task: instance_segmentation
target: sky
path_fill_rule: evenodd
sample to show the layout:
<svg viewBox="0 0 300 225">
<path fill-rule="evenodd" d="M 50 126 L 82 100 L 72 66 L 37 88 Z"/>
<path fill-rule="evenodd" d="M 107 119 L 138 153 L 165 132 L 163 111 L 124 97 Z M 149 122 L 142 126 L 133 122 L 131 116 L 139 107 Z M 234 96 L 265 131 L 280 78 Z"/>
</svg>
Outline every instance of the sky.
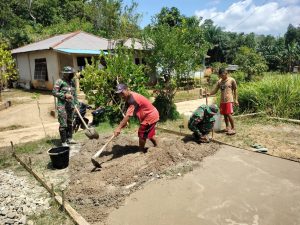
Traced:
<svg viewBox="0 0 300 225">
<path fill-rule="evenodd" d="M 300 0 L 230 0 L 134 0 L 139 4 L 136 12 L 144 14 L 140 22 L 140 26 L 143 27 L 152 22 L 151 19 L 155 14 L 159 13 L 162 7 L 177 7 L 181 13 L 187 16 L 195 16 L 213 20 L 215 25 L 222 27 L 224 31 L 241 32 L 248 33 L 252 32 L 259 34 L 278 36 L 283 36 L 286 31 L 289 24 L 296 26 L 300 26 Z M 123 4 L 130 4 L 132 0 L 123 0 Z"/>
</svg>

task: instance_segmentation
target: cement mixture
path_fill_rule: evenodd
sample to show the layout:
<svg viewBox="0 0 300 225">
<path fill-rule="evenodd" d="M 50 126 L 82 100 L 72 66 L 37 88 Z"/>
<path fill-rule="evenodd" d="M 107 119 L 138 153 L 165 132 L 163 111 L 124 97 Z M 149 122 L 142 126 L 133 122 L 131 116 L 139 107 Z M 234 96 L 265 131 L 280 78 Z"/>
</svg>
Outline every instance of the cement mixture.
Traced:
<svg viewBox="0 0 300 225">
<path fill-rule="evenodd" d="M 147 143 L 149 148 L 147 153 L 139 152 L 138 145 L 138 139 L 134 133 L 123 134 L 115 139 L 106 149 L 101 155 L 97 162 L 101 163 L 102 168 L 92 172 L 93 166 L 91 159 L 92 155 L 105 144 L 111 135 L 103 135 L 97 140 L 88 140 L 83 143 L 80 153 L 73 156 L 70 160 L 69 172 L 70 174 L 70 183 L 66 195 L 68 200 L 89 223 L 94 224 L 105 224 L 109 213 L 123 204 L 126 197 L 135 191 L 142 188 L 148 182 L 158 179 L 168 179 L 180 176 L 194 169 L 194 167 L 199 166 L 199 162 L 205 157 L 213 154 L 221 147 L 216 143 L 202 144 L 195 143 L 191 137 L 179 137 L 175 135 L 161 133 L 159 136 L 159 147 L 150 147 L 152 143 Z"/>
</svg>

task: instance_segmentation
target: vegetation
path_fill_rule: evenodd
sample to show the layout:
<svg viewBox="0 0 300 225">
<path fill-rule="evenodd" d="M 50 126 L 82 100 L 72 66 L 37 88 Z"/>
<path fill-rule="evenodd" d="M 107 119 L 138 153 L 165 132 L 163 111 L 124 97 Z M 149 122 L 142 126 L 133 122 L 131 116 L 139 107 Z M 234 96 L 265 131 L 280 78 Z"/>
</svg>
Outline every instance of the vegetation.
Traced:
<svg viewBox="0 0 300 225">
<path fill-rule="evenodd" d="M 13 59 L 11 55 L 11 52 L 7 49 L 7 45 L 3 43 L 0 43 L 0 103 L 2 100 L 2 98 L 1 94 L 3 87 L 7 85 L 8 83 L 9 82 L 17 79 L 17 74 L 15 68 L 15 64 Z"/>
<path fill-rule="evenodd" d="M 241 47 L 237 53 L 234 62 L 240 66 L 241 71 L 245 72 L 247 75 L 246 80 L 251 82 L 253 75 L 260 75 L 267 70 L 267 66 L 264 58 L 253 50 L 247 47 Z"/>
<path fill-rule="evenodd" d="M 258 112 L 262 111 L 266 112 L 272 116 L 287 118 L 300 119 L 300 105 L 299 101 L 300 95 L 300 77 L 292 74 L 288 75 L 277 75 L 273 74 L 267 76 L 263 79 L 259 81 L 254 82 L 244 83 L 239 86 L 239 104 L 240 102 L 239 111 L 242 112 Z"/>
<path fill-rule="evenodd" d="M 155 87 L 157 95 L 154 104 L 158 109 L 160 114 L 160 118 L 163 122 L 167 119 L 176 119 L 178 116 L 174 102 L 174 97 L 176 92 L 181 85 L 183 80 L 190 78 L 190 74 L 202 66 L 202 62 L 208 48 L 208 44 L 205 40 L 203 30 L 200 26 L 200 20 L 194 17 L 186 17 L 180 14 L 176 8 L 163 8 L 159 14 L 155 18 L 154 22 L 145 29 L 144 38 L 146 48 L 151 46 L 151 51 L 147 56 L 146 61 L 150 68 L 151 73 L 156 75 L 157 84 Z"/>
<path fill-rule="evenodd" d="M 0 5 L 2 10 L 0 16 L 1 25 L 0 32 L 0 40 L 4 41 L 8 44 L 10 48 L 15 48 L 54 35 L 81 30 L 97 35 L 108 38 L 112 38 L 133 37 L 139 32 L 139 28 L 137 24 L 141 15 L 135 12 L 137 4 L 133 3 L 128 6 L 123 4 L 121 0 L 92 0 L 88 1 L 84 0 L 33 0 L 26 1 L 12 0 L 10 1 L 1 1 Z"/>
<path fill-rule="evenodd" d="M 99 60 L 94 59 L 91 65 L 88 65 L 83 72 L 84 78 L 80 80 L 84 89 L 88 102 L 96 107 L 100 106 L 105 107 L 106 111 L 105 114 L 111 123 L 119 121 L 122 116 L 123 108 L 121 104 L 121 100 L 115 94 L 116 85 L 119 83 L 126 83 L 130 89 L 146 96 L 149 95 L 145 87 L 148 81 L 148 80 L 143 71 L 143 66 L 134 64 L 133 51 L 122 47 L 119 47 L 114 53 L 102 54 Z M 106 67 L 101 69 L 99 66 L 100 61 L 105 61 Z"/>
<path fill-rule="evenodd" d="M 157 97 L 154 104 L 159 109 L 162 120 L 178 118 L 174 101 L 174 96 L 179 88 L 188 84 L 194 71 L 201 69 L 205 57 L 206 65 L 212 66 L 217 71 L 219 67 L 235 63 L 240 66 L 241 71 L 234 75 L 239 83 L 252 80 L 267 70 L 272 71 L 291 72 L 295 66 L 300 65 L 300 27 L 289 25 L 283 37 L 274 37 L 270 35 L 257 35 L 253 33 L 248 34 L 225 31 L 211 20 L 204 20 L 194 17 L 185 16 L 175 7 L 170 8 L 164 7 L 153 19 L 152 23 L 142 29 L 138 25 L 142 15 L 136 12 L 137 3 L 133 2 L 129 5 L 125 5 L 121 0 L 46 0 L 24 1 L 13 0 L 9 1 L 2 1 L 0 5 L 2 10 L 0 16 L 1 25 L 0 32 L 0 41 L 8 46 L 1 45 L 2 56 L 9 49 L 17 47 L 58 34 L 82 30 L 106 38 L 113 39 L 142 38 L 146 47 L 150 49 L 145 59 L 147 67 L 134 66 L 131 62 L 133 52 L 120 50 L 113 58 L 111 54 L 101 56 L 101 60 L 106 59 L 108 67 L 101 71 L 97 65 L 98 61 L 94 59 L 93 64 L 85 68 L 85 77 L 82 84 L 90 102 L 98 106 L 106 106 L 111 113 L 108 114 L 112 121 L 120 117 L 120 100 L 113 96 L 113 89 L 117 82 L 127 82 L 130 88 L 143 94 L 147 93 L 142 85 L 148 83 L 148 77 L 144 77 L 143 73 L 149 74 L 157 80 L 155 88 Z M 6 68 L 12 68 L 13 62 L 9 55 L 4 55 L 8 60 Z M 7 74 L 2 77 L 2 83 L 13 78 Z M 217 77 L 213 75 L 210 80 L 211 85 L 216 82 Z M 15 71 L 7 69 L 12 76 Z M 246 104 L 251 105 L 251 100 Z"/>
</svg>

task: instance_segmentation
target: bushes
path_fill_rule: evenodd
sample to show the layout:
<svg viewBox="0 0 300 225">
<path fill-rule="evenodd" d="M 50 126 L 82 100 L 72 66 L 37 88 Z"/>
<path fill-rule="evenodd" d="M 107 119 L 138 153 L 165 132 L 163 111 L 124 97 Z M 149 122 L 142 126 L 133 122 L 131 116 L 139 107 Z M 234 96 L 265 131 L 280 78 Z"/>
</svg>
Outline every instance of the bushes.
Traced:
<svg viewBox="0 0 300 225">
<path fill-rule="evenodd" d="M 115 88 L 118 82 L 127 84 L 131 91 L 135 91 L 147 97 L 149 96 L 145 86 L 148 80 L 143 71 L 143 66 L 135 64 L 133 58 L 133 51 L 129 49 L 118 47 L 112 55 L 111 53 L 104 55 L 105 54 L 100 55 L 106 63 L 106 67 L 101 69 L 99 66 L 100 60 L 92 59 L 92 64 L 86 66 L 83 72 L 84 77 L 80 81 L 89 104 L 93 104 L 97 107 L 101 106 L 106 108 L 105 119 L 109 120 L 112 124 L 120 121 L 123 117 L 120 108 L 123 109 L 123 104 L 120 99 L 115 93 Z"/>
<path fill-rule="evenodd" d="M 179 114 L 176 109 L 176 106 L 173 101 L 172 101 L 164 95 L 158 95 L 155 100 L 153 104 L 158 110 L 159 112 L 160 117 L 160 121 L 163 122 L 169 120 L 175 120 L 179 118 Z"/>
<path fill-rule="evenodd" d="M 300 78 L 296 75 L 291 75 L 287 74 L 285 75 L 276 75 L 266 77 L 260 81 L 256 82 L 244 83 L 240 85 L 238 90 L 239 96 L 239 104 L 240 102 L 239 112 L 255 112 L 264 111 L 273 116 L 289 118 L 296 119 L 300 119 Z"/>
</svg>

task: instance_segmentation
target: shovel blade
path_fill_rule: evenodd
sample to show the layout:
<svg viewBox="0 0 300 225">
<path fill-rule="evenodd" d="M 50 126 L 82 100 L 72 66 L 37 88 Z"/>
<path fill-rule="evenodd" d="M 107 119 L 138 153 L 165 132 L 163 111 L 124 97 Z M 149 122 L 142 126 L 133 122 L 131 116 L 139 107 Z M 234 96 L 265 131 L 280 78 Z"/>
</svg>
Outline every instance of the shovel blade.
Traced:
<svg viewBox="0 0 300 225">
<path fill-rule="evenodd" d="M 85 135 L 90 139 L 98 139 L 99 137 L 99 135 L 95 129 L 91 128 L 90 128 L 85 131 Z"/>
</svg>

